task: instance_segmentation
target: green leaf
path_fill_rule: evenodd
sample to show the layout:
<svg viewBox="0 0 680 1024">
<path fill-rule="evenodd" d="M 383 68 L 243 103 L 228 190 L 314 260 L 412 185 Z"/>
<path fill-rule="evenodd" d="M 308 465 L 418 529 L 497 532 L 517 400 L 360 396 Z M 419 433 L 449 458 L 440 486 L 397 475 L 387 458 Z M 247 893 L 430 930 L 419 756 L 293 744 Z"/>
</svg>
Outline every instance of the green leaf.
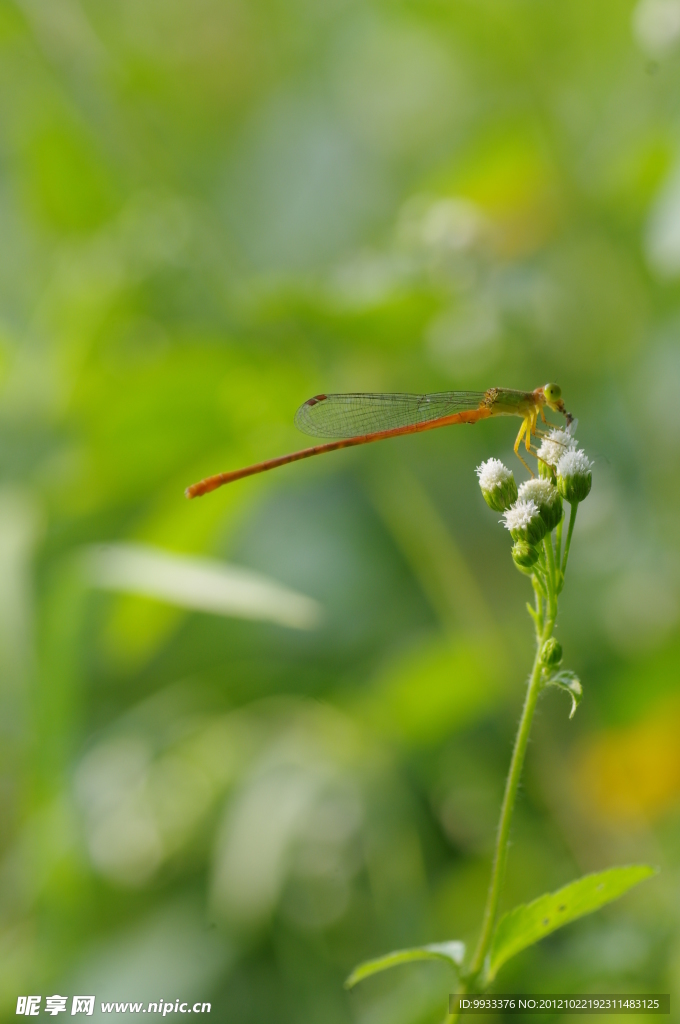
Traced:
<svg viewBox="0 0 680 1024">
<path fill-rule="evenodd" d="M 582 697 L 582 685 L 577 675 L 572 670 L 562 670 L 551 676 L 545 683 L 546 686 L 556 686 L 563 689 L 568 692 L 572 700 L 572 705 L 569 718 L 572 718 Z"/>
<path fill-rule="evenodd" d="M 526 608 L 528 612 L 532 618 L 537 628 L 540 629 L 540 617 L 536 611 L 529 602 L 526 602 Z"/>
<path fill-rule="evenodd" d="M 366 977 L 401 964 L 423 960 L 442 960 L 457 967 L 461 965 L 465 952 L 465 944 L 459 941 L 429 944 L 425 946 L 395 951 L 378 958 L 363 962 L 355 968 L 345 982 L 345 988 L 351 988 Z"/>
<path fill-rule="evenodd" d="M 647 865 L 632 865 L 587 875 L 553 893 L 547 893 L 528 904 L 518 906 L 501 918 L 496 929 L 490 954 L 487 980 L 491 981 L 505 962 L 518 953 L 564 925 L 596 910 L 605 904 L 614 900 L 646 878 L 656 873 L 657 869 Z"/>
</svg>

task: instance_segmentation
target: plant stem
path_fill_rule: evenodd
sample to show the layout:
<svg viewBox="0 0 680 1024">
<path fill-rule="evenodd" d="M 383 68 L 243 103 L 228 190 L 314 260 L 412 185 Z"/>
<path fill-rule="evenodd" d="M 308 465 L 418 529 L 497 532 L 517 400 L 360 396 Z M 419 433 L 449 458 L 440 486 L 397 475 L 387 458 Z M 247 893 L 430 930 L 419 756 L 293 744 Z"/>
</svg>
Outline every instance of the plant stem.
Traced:
<svg viewBox="0 0 680 1024">
<path fill-rule="evenodd" d="M 571 542 L 573 532 L 577 513 L 578 503 L 574 502 L 570 507 L 571 509 L 563 559 L 561 568 L 562 578 L 564 578 Z"/>
<path fill-rule="evenodd" d="M 515 742 L 502 805 L 492 872 L 492 876 L 483 919 L 482 930 L 470 970 L 473 975 L 481 970 L 490 944 L 505 868 L 511 820 L 534 712 L 540 689 L 541 672 L 540 647 L 552 631 L 553 623 L 549 618 L 538 645 L 528 685 L 523 709 Z"/>
<path fill-rule="evenodd" d="M 549 535 L 544 538 L 544 547 L 546 552 L 550 582 L 551 610 L 552 612 L 553 596 L 557 586 L 555 561 L 553 547 L 552 536 Z"/>
<path fill-rule="evenodd" d="M 534 622 L 536 627 L 536 637 L 542 632 L 544 623 L 543 616 L 542 590 L 535 574 L 532 578 L 532 582 L 535 594 L 535 601 L 536 605 Z"/>
<path fill-rule="evenodd" d="M 564 518 L 564 514 L 557 526 L 555 536 L 556 558 L 556 562 L 559 567 L 561 560 L 562 537 Z"/>
<path fill-rule="evenodd" d="M 555 621 L 555 597 L 552 581 L 549 576 L 550 587 L 548 615 L 541 630 L 537 629 L 535 658 L 529 679 L 523 708 L 516 736 L 501 809 L 491 879 L 483 919 L 481 932 L 468 974 L 461 981 L 458 991 L 460 995 L 467 993 L 483 969 L 492 939 L 500 895 L 504 877 L 512 816 L 533 718 L 541 686 L 541 647 L 552 634 Z M 455 1013 L 446 1019 L 451 1024 L 459 1018 Z"/>
</svg>

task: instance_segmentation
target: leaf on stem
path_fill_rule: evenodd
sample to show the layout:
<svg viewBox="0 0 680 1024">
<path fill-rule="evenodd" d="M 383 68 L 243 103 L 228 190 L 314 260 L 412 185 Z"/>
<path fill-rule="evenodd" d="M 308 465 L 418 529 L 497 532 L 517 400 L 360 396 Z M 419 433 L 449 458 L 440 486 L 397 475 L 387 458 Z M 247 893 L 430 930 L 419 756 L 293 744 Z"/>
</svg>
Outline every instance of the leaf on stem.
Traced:
<svg viewBox="0 0 680 1024">
<path fill-rule="evenodd" d="M 521 951 L 566 924 L 592 912 L 621 896 L 628 890 L 653 874 L 658 870 L 648 865 L 633 865 L 615 868 L 585 876 L 555 892 L 545 894 L 528 904 L 520 905 L 502 917 L 496 929 L 490 954 L 487 980 L 491 981 L 505 962 Z"/>
<path fill-rule="evenodd" d="M 582 685 L 577 675 L 572 670 L 561 670 L 548 678 L 545 684 L 547 686 L 556 686 L 568 692 L 571 697 L 572 705 L 569 718 L 573 717 L 578 705 L 582 698 Z"/>
<path fill-rule="evenodd" d="M 365 978 L 374 974 L 401 964 L 422 960 L 442 960 L 458 968 L 461 964 L 465 953 L 465 944 L 459 941 L 429 944 L 425 946 L 395 951 L 378 958 L 363 962 L 355 968 L 345 982 L 345 987 L 349 989 Z"/>
<path fill-rule="evenodd" d="M 533 608 L 529 602 L 527 602 L 526 607 L 528 612 L 532 618 L 535 624 L 537 629 L 540 629 L 540 618 L 538 612 Z"/>
</svg>

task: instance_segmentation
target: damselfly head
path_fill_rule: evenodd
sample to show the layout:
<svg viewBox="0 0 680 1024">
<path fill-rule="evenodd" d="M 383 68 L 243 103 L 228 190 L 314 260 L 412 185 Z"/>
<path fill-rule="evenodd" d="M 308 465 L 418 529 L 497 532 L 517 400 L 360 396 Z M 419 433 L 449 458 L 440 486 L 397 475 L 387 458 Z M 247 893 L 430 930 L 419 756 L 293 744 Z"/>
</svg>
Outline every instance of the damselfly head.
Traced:
<svg viewBox="0 0 680 1024">
<path fill-rule="evenodd" d="M 542 390 L 547 404 L 551 408 L 557 411 L 562 411 L 558 406 L 562 405 L 561 398 L 561 388 L 556 383 L 549 383 L 544 385 Z"/>
<path fill-rule="evenodd" d="M 561 395 L 561 388 L 556 383 L 547 383 L 542 389 L 547 406 L 554 411 L 558 412 L 565 416 L 569 425 L 573 418 L 570 413 L 566 410 Z"/>
</svg>

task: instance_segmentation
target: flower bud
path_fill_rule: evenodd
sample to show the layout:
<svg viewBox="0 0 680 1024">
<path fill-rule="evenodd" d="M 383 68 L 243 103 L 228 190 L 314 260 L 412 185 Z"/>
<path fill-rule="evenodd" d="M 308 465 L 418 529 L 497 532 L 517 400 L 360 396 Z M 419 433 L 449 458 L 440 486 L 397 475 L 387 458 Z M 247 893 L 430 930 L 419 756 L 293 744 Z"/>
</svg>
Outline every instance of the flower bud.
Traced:
<svg viewBox="0 0 680 1024">
<path fill-rule="evenodd" d="M 557 475 L 557 487 L 563 498 L 573 505 L 583 501 L 589 494 L 592 483 L 592 464 L 583 450 L 566 452 L 559 460 L 556 467 Z"/>
<path fill-rule="evenodd" d="M 512 557 L 517 567 L 523 570 L 528 569 L 535 565 L 539 557 L 539 553 L 536 547 L 532 546 L 528 542 L 519 540 L 515 543 L 512 549 Z"/>
<path fill-rule="evenodd" d="M 555 668 L 561 663 L 563 654 L 562 645 L 554 638 L 549 638 L 543 645 L 541 651 L 541 662 L 543 666 L 550 669 Z"/>
<path fill-rule="evenodd" d="M 515 541 L 524 541 L 533 546 L 541 541 L 547 532 L 547 528 L 538 508 L 533 500 L 518 500 L 510 509 L 506 510 L 503 516 L 504 524 Z"/>
<path fill-rule="evenodd" d="M 478 466 L 476 470 L 484 499 L 491 509 L 500 512 L 507 510 L 517 498 L 518 492 L 512 471 L 507 468 L 500 460 L 492 458 Z"/>
<path fill-rule="evenodd" d="M 524 482 L 519 489 L 519 496 L 521 500 L 532 500 L 537 506 L 541 516 L 545 523 L 548 532 L 552 531 L 562 519 L 563 509 L 561 496 L 551 480 L 538 478 Z"/>
</svg>

